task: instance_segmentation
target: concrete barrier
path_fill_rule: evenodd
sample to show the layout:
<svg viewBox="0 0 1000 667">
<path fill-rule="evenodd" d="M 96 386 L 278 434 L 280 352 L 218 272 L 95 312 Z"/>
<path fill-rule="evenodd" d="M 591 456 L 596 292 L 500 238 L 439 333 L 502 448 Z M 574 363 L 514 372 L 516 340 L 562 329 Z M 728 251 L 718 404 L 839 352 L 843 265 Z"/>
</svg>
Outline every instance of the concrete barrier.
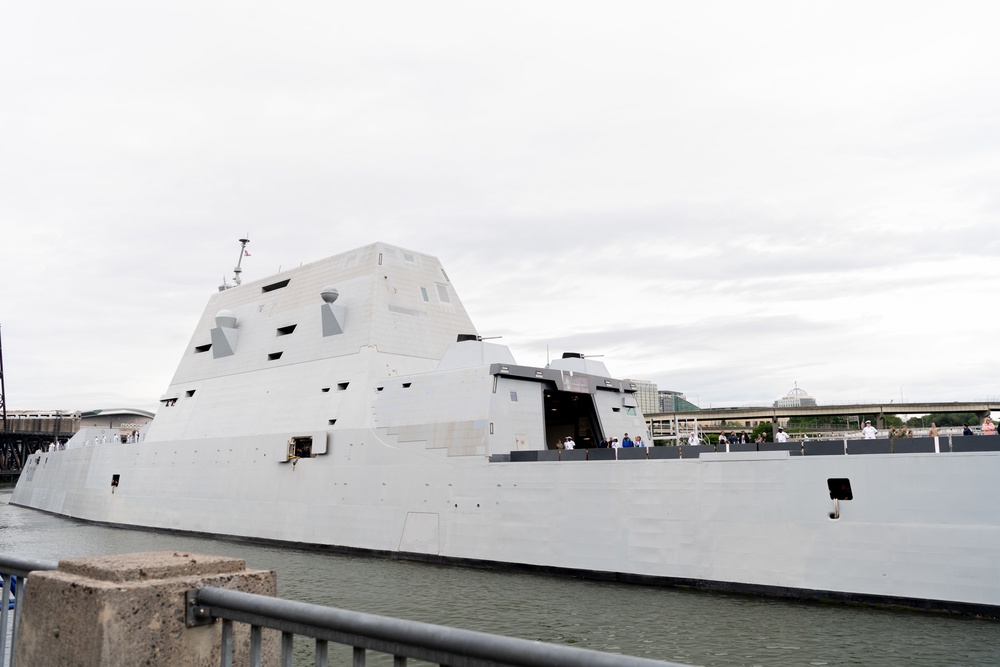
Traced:
<svg viewBox="0 0 1000 667">
<path fill-rule="evenodd" d="M 58 665 L 68 667 L 123 667 L 127 665 L 215 667 L 220 664 L 221 623 L 191 628 L 185 627 L 185 592 L 190 589 L 211 586 L 272 596 L 276 595 L 276 575 L 273 571 L 248 570 L 242 559 L 179 552 L 154 552 L 62 560 L 57 571 L 33 572 L 24 594 L 20 627 L 14 657 L 17 665 Z M 249 654 L 249 625 L 237 624 L 234 628 L 234 664 L 247 664 Z M 264 631 L 264 665 L 278 665 L 279 636 L 275 631 Z"/>
</svg>

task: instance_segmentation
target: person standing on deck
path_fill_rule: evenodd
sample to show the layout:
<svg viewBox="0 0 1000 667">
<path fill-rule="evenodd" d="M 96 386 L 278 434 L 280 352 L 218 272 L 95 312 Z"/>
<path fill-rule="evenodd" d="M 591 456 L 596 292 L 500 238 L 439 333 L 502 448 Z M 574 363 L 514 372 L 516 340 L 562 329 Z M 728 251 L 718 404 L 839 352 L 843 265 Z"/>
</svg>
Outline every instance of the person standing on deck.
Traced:
<svg viewBox="0 0 1000 667">
<path fill-rule="evenodd" d="M 865 439 L 876 439 L 877 434 L 877 430 L 871 426 L 870 420 L 865 421 L 865 426 L 862 430 L 863 435 Z"/>
<path fill-rule="evenodd" d="M 784 432 L 783 427 L 779 427 L 777 434 L 775 434 L 775 442 L 783 443 L 788 441 L 788 434 Z"/>
</svg>

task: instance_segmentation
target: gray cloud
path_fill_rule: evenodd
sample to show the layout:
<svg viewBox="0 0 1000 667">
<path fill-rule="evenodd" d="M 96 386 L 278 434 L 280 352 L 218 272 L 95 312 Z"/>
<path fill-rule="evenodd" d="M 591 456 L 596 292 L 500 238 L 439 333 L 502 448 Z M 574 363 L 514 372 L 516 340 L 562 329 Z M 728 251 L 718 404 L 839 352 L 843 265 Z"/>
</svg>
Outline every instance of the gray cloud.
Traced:
<svg viewBox="0 0 1000 667">
<path fill-rule="evenodd" d="M 523 363 L 544 363 L 546 347 L 605 353 L 612 372 L 650 379 L 714 403 L 772 400 L 797 382 L 822 399 L 892 396 L 901 388 L 936 397 L 997 393 L 985 362 L 994 336 L 989 324 L 997 277 L 997 93 L 993 87 L 998 9 L 987 2 L 945 7 L 920 2 L 902 16 L 893 5 L 718 7 L 628 2 L 611 14 L 597 4 L 446 3 L 304 6 L 260 2 L 234 13 L 182 0 L 167 7 L 21 3 L 10 8 L 0 58 L 18 65 L 0 71 L 5 132 L 0 161 L 0 308 L 9 406 L 20 407 L 155 406 L 202 306 L 237 259 L 235 239 L 250 233 L 247 280 L 378 240 L 439 255 L 480 330 L 502 336 Z"/>
</svg>

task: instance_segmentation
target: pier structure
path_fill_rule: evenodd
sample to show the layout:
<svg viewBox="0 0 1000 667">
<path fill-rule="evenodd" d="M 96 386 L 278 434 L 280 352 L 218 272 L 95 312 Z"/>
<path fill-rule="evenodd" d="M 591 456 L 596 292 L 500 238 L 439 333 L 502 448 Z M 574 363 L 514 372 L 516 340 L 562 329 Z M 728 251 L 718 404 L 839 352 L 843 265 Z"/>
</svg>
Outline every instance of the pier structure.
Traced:
<svg viewBox="0 0 1000 667">
<path fill-rule="evenodd" d="M 273 571 L 249 570 L 241 559 L 181 552 L 160 552 L 91 557 L 52 562 L 0 555 L 0 579 L 4 583 L 0 626 L 0 664 L 6 664 L 8 628 L 12 651 L 11 665 L 59 665 L 63 667 L 121 667 L 140 664 L 152 667 L 198 667 L 244 665 L 290 667 L 299 663 L 294 640 L 296 635 L 314 639 L 314 666 L 327 667 L 335 660 L 330 651 L 339 647 L 355 667 L 365 667 L 368 653 L 391 655 L 394 665 L 407 665 L 408 658 L 440 665 L 465 665 L 469 667 L 570 667 L 684 667 L 674 663 L 484 633 L 276 598 L 276 576 Z M 6 583 L 16 577 L 12 592 Z M 15 611 L 9 619 L 8 601 Z M 31 587 L 24 585 L 30 575 Z"/>
<path fill-rule="evenodd" d="M 654 438 L 675 439 L 696 429 L 700 432 L 715 433 L 732 430 L 734 423 L 739 428 L 751 428 L 761 421 L 770 422 L 773 430 L 790 417 L 847 417 L 848 421 L 860 422 L 862 415 L 875 415 L 876 428 L 885 428 L 885 415 L 948 413 L 975 413 L 981 422 L 993 410 L 1000 408 L 1000 401 L 992 400 L 963 402 L 855 403 L 836 405 L 764 406 L 732 407 L 673 411 L 645 415 L 650 434 Z"/>
<path fill-rule="evenodd" d="M 65 443 L 80 427 L 81 413 L 56 411 L 46 412 L 19 411 L 8 412 L 5 426 L 0 432 L 0 481 L 12 481 L 16 479 L 30 455 L 40 450 L 46 450 L 54 443 Z"/>
</svg>

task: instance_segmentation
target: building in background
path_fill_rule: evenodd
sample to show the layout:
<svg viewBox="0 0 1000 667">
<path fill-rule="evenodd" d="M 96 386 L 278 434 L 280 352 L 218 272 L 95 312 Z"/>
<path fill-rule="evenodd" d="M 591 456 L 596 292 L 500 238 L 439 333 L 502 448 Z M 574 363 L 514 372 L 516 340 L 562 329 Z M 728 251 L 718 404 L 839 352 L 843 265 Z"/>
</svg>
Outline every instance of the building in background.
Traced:
<svg viewBox="0 0 1000 667">
<path fill-rule="evenodd" d="M 668 390 L 658 390 L 659 408 L 659 412 L 671 412 L 682 411 L 699 410 L 700 407 L 687 400 L 685 394 L 680 392 Z"/>
<path fill-rule="evenodd" d="M 816 400 L 803 390 L 797 387 L 797 382 L 795 387 L 791 390 L 783 397 L 774 402 L 774 407 L 778 408 L 789 407 L 817 406 Z"/>
<path fill-rule="evenodd" d="M 641 380 L 626 378 L 622 381 L 633 384 L 636 388 L 636 392 L 635 396 L 639 407 L 643 415 L 653 414 L 661 411 L 658 390 L 656 384 L 647 380 Z"/>
<path fill-rule="evenodd" d="M 94 428 L 117 429 L 124 438 L 133 431 L 137 431 L 152 421 L 154 413 L 146 410 L 122 408 L 114 409 L 98 409 L 79 413 L 80 419 L 80 428 L 90 427 Z"/>
</svg>

